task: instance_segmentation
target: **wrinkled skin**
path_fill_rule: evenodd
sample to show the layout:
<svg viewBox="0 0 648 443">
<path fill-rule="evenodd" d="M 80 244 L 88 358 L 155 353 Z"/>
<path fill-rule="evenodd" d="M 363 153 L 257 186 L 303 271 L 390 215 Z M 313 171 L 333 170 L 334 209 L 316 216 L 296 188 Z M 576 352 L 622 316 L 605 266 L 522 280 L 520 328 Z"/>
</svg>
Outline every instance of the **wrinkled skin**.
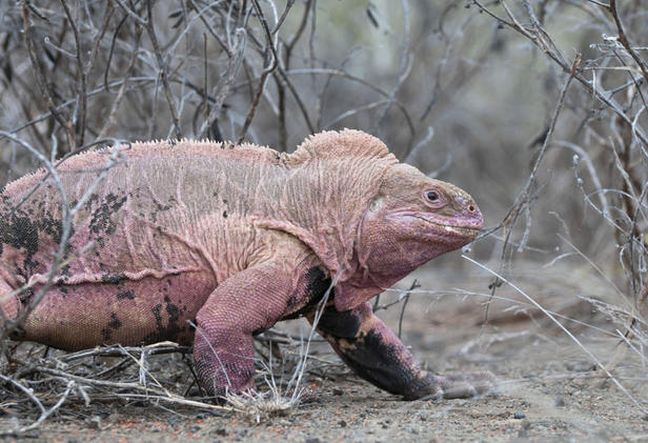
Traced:
<svg viewBox="0 0 648 443">
<path fill-rule="evenodd" d="M 437 376 L 422 370 L 400 340 L 373 314 L 367 301 L 432 258 L 467 244 L 475 238 L 484 220 L 470 195 L 448 183 L 430 179 L 414 168 L 400 163 L 379 140 L 358 130 L 320 133 L 306 140 L 293 154 L 280 154 L 270 149 L 246 145 L 229 149 L 219 144 L 187 141 L 134 144 L 119 154 L 119 160 L 84 203 L 75 218 L 64 267 L 14 338 L 39 342 L 72 351 L 103 344 L 135 345 L 167 340 L 193 345 L 195 364 L 201 386 L 212 396 L 253 389 L 254 357 L 253 336 L 283 319 L 305 317 L 313 322 L 316 307 L 335 281 L 317 329 L 346 363 L 363 378 L 381 388 L 409 399 L 469 397 L 486 392 L 493 384 L 490 374 Z M 61 199 L 51 179 L 42 171 L 9 184 L 0 196 L 0 326 L 10 324 L 45 283 L 61 238 Z M 111 152 L 105 150 L 72 157 L 60 166 L 61 182 L 73 206 L 93 184 Z M 28 283 L 30 289 L 10 294 Z"/>
</svg>

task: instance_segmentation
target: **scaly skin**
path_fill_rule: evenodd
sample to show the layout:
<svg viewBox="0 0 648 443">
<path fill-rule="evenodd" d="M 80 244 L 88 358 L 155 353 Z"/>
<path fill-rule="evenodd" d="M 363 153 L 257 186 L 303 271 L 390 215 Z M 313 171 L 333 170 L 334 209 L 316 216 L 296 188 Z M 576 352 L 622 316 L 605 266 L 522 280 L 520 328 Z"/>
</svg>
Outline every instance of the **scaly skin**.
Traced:
<svg viewBox="0 0 648 443">
<path fill-rule="evenodd" d="M 335 277 L 336 284 L 318 328 L 345 362 L 362 377 L 385 390 L 410 398 L 467 397 L 487 391 L 491 383 L 490 374 L 438 377 L 421 370 L 398 338 L 372 313 L 367 301 L 430 259 L 471 242 L 482 225 L 482 217 L 472 198 L 454 185 L 430 179 L 411 166 L 400 164 L 379 140 L 358 130 L 320 133 L 306 140 L 293 154 L 281 154 L 270 149 L 248 145 L 234 147 L 213 143 L 187 141 L 133 144 L 119 153 L 119 162 L 108 171 L 76 215 L 63 269 L 36 308 L 29 314 L 17 339 L 36 341 L 70 351 L 105 344 L 135 345 L 167 340 L 194 345 L 194 357 L 200 383 L 210 395 L 220 396 L 227 390 L 238 392 L 253 388 L 254 358 L 253 335 L 284 319 L 305 316 L 312 320 L 315 308 Z M 62 235 L 61 196 L 54 183 L 42 170 L 9 184 L 0 195 L 0 327 L 13 320 L 47 280 Z M 75 206 L 106 166 L 111 150 L 102 150 L 68 158 L 58 169 L 68 201 Z M 15 296 L 9 294 L 27 284 L 31 287 Z"/>
</svg>

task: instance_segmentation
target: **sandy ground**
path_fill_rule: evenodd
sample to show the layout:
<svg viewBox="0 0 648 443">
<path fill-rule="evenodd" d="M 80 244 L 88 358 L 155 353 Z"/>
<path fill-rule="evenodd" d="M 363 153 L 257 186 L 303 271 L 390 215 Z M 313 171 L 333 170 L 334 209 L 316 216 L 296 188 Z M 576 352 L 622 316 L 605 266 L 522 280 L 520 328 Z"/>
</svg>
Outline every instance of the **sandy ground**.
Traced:
<svg viewBox="0 0 648 443">
<path fill-rule="evenodd" d="M 406 289 L 416 277 L 422 286 L 410 299 L 403 320 L 403 339 L 431 369 L 440 372 L 491 370 L 500 381 L 496 394 L 470 400 L 406 402 L 375 388 L 349 373 L 322 344 L 315 344 L 316 357 L 311 363 L 307 383 L 314 392 L 310 400 L 282 416 L 264 417 L 257 423 L 254 417 L 239 413 L 218 413 L 178 406 L 157 406 L 147 402 L 93 399 L 88 407 L 76 398 L 28 436 L 39 441 L 171 441 L 191 439 L 197 441 L 284 441 L 305 442 L 354 441 L 648 441 L 648 420 L 629 395 L 646 407 L 646 371 L 638 354 L 621 345 L 609 312 L 602 313 L 580 297 L 591 297 L 607 302 L 621 304 L 609 285 L 589 269 L 570 267 L 549 267 L 531 264 L 513 273 L 511 279 L 545 307 L 552 310 L 583 346 L 608 368 L 629 394 L 625 394 L 564 331 L 505 284 L 496 293 L 505 300 L 494 300 L 489 309 L 489 323 L 483 327 L 490 276 L 463 262 L 458 270 L 455 263 L 424 269 L 399 284 Z M 36 417 L 17 414 L 9 403 L 0 401 L 0 429 L 9 429 Z M 159 356 L 150 368 L 162 380 L 178 357 Z M 401 304 L 379 312 L 383 318 L 397 330 Z M 178 393 L 187 387 L 190 374 L 183 368 L 177 380 Z M 283 331 L 306 330 L 297 321 L 281 325 Z M 397 291 L 382 295 L 381 305 L 397 299 Z"/>
</svg>

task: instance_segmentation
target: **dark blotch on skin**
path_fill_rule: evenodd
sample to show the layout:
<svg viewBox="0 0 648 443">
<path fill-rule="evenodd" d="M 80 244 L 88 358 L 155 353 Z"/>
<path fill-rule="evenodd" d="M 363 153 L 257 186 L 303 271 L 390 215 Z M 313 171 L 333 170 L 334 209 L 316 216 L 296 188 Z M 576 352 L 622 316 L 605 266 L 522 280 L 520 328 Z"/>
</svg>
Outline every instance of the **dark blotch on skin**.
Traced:
<svg viewBox="0 0 648 443">
<path fill-rule="evenodd" d="M 287 302 L 287 309 L 289 310 L 295 306 L 299 301 L 299 297 L 294 294 L 290 296 Z"/>
<path fill-rule="evenodd" d="M 32 288 L 23 288 L 25 289 L 20 289 L 20 290 L 17 295 L 17 297 L 20 301 L 23 306 L 28 305 L 31 301 L 34 295 L 34 289 Z"/>
<path fill-rule="evenodd" d="M 63 224 L 61 220 L 55 219 L 49 215 L 46 215 L 40 223 L 41 229 L 51 237 L 54 242 L 60 243 L 63 233 Z"/>
<path fill-rule="evenodd" d="M 106 327 L 103 328 L 101 332 L 103 338 L 105 342 L 109 342 L 112 338 L 113 331 L 120 329 L 123 325 L 121 321 L 117 316 L 116 313 L 112 313 L 111 320 L 107 323 Z"/>
<path fill-rule="evenodd" d="M 105 196 L 103 203 L 97 208 L 93 210 L 89 228 L 92 233 L 97 234 L 105 234 L 112 235 L 115 231 L 115 225 L 112 219 L 112 215 L 119 211 L 126 201 L 128 196 L 119 197 L 112 193 L 110 193 Z"/>
<path fill-rule="evenodd" d="M 308 270 L 306 275 L 307 283 L 307 294 L 309 298 L 309 304 L 311 305 L 319 303 L 323 298 L 326 292 L 331 287 L 331 280 L 320 267 L 313 267 Z M 334 293 L 334 288 L 332 288 L 329 296 L 329 300 L 332 300 Z"/>
<path fill-rule="evenodd" d="M 104 283 L 117 285 L 127 279 L 127 278 L 124 273 L 120 273 L 118 274 L 107 274 L 103 275 L 101 281 Z"/>
<path fill-rule="evenodd" d="M 180 310 L 177 305 L 173 304 L 168 296 L 164 296 L 165 310 L 168 316 L 167 327 L 164 326 L 162 316 L 162 304 L 158 304 L 153 307 L 151 311 L 155 318 L 156 330 L 144 337 L 144 342 L 152 342 L 160 340 L 172 340 L 176 339 L 179 333 L 182 332 L 182 328 L 179 324 L 180 314 Z"/>
<path fill-rule="evenodd" d="M 15 248 L 24 250 L 25 255 L 23 272 L 28 276 L 35 267 L 38 264 L 32 260 L 38 249 L 39 243 L 38 228 L 37 224 L 33 223 L 27 215 L 20 211 L 13 211 L 9 213 L 0 214 L 0 255 L 2 252 L 2 244 L 6 244 Z"/>
<path fill-rule="evenodd" d="M 116 294 L 116 298 L 119 300 L 124 300 L 126 299 L 131 300 L 135 299 L 135 293 L 131 290 L 123 290 L 125 291 L 121 291 Z"/>
<path fill-rule="evenodd" d="M 164 328 L 162 322 L 162 318 L 161 314 L 162 306 L 161 304 L 156 304 L 152 309 L 151 313 L 152 312 L 155 318 L 157 331 L 162 331 Z"/>
<path fill-rule="evenodd" d="M 115 313 L 113 313 L 111 317 L 111 321 L 109 322 L 109 326 L 114 329 L 118 329 L 122 326 L 122 322 L 120 321 Z"/>
<path fill-rule="evenodd" d="M 93 193 L 88 199 L 85 204 L 84 207 L 85 208 L 88 210 L 90 210 L 94 204 L 98 202 L 99 198 L 99 195 L 95 193 Z"/>
<path fill-rule="evenodd" d="M 71 267 L 69 263 L 62 266 L 61 271 L 61 275 L 64 276 L 62 280 L 65 281 L 65 277 L 69 277 L 70 275 Z"/>
<path fill-rule="evenodd" d="M 323 298 L 327 291 L 331 285 L 331 280 L 320 267 L 311 267 L 306 273 L 306 303 L 304 307 L 293 313 L 282 318 L 285 319 L 292 319 L 301 317 L 313 310 Z M 298 297 L 291 297 L 288 301 L 287 307 L 290 308 L 299 302 Z M 334 288 L 331 288 L 331 291 L 329 295 L 329 301 L 333 300 L 335 293 Z"/>
<path fill-rule="evenodd" d="M 166 310 L 169 316 L 169 323 L 175 323 L 179 319 L 180 311 L 178 307 L 174 304 L 173 304 L 168 296 L 165 297 L 166 306 Z"/>
<path fill-rule="evenodd" d="M 338 312 L 333 309 L 325 309 L 323 312 L 317 325 L 319 329 L 338 338 L 352 339 L 357 335 L 361 325 L 361 319 L 352 311 Z"/>
<path fill-rule="evenodd" d="M 157 202 L 154 202 L 158 211 L 163 212 L 171 209 L 173 205 L 169 204 L 163 205 Z"/>
<path fill-rule="evenodd" d="M 165 338 L 161 336 L 160 330 L 161 331 L 165 330 L 162 323 L 162 314 L 161 316 L 162 308 L 162 304 L 157 304 L 150 310 L 154 317 L 156 325 L 155 330 L 148 334 L 143 338 L 143 343 L 152 343 L 160 340 Z"/>
<path fill-rule="evenodd" d="M 158 218 L 158 214 L 170 210 L 172 207 L 172 203 L 176 201 L 173 197 L 171 197 L 166 205 L 164 205 L 158 202 L 159 201 L 154 201 L 155 209 L 151 214 L 151 220 L 155 223 L 157 223 Z"/>
<path fill-rule="evenodd" d="M 402 364 L 394 347 L 384 342 L 382 336 L 371 330 L 365 335 L 349 341 L 355 345 L 354 349 L 341 350 L 340 356 L 358 375 L 387 391 L 392 393 L 410 396 L 412 390 L 418 389 L 416 381 L 417 374 L 410 368 Z"/>
<path fill-rule="evenodd" d="M 175 339 L 180 331 L 181 331 L 181 327 L 179 326 L 180 310 L 175 304 L 173 304 L 168 296 L 165 296 L 166 310 L 169 317 L 167 327 L 164 332 L 165 336 L 171 339 Z"/>
</svg>

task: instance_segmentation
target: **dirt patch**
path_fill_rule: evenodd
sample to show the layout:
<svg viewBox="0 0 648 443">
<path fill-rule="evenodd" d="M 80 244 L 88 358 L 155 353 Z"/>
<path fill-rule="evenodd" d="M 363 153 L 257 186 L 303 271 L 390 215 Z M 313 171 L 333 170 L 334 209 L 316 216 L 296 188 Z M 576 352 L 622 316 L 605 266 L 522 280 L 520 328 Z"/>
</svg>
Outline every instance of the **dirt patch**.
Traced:
<svg viewBox="0 0 648 443">
<path fill-rule="evenodd" d="M 498 394 L 471 400 L 406 402 L 375 388 L 351 374 L 322 343 L 314 343 L 314 354 L 307 377 L 311 400 L 283 415 L 257 420 L 244 414 L 203 410 L 148 401 L 119 401 L 89 389 L 90 404 L 72 395 L 64 407 L 29 436 L 48 441 L 103 441 L 108 440 L 169 441 L 188 439 L 199 441 L 416 441 L 480 440 L 491 441 L 523 440 L 562 441 L 568 439 L 595 441 L 648 439 L 648 421 L 629 396 L 621 391 L 577 344 L 536 307 L 531 306 L 515 291 L 503 285 L 489 309 L 489 323 L 483 324 L 490 277 L 474 272 L 469 283 L 460 278 L 472 272 L 450 273 L 454 268 L 428 268 L 402 282 L 397 288 L 407 289 L 416 277 L 422 287 L 412 294 L 402 319 L 402 338 L 428 367 L 439 372 L 491 370 L 499 379 Z M 567 327 L 589 352 L 607 366 L 629 395 L 641 402 L 648 398 L 646 379 L 640 355 L 621 344 L 610 316 L 595 310 L 583 295 L 612 304 L 609 288 L 594 274 L 582 269 L 543 269 L 533 263 L 511 277 Z M 149 371 L 180 395 L 191 385 L 191 375 L 179 354 L 151 357 Z M 38 413 L 24 414 L 26 400 L 8 400 L 0 401 L 0 429 L 6 430 L 34 419 Z M 402 302 L 379 313 L 396 331 L 399 328 Z M 307 328 L 300 321 L 282 324 L 280 329 L 295 335 Z M 402 298 L 403 293 L 388 291 L 379 300 L 381 307 Z M 283 352 L 299 352 L 294 348 L 284 346 Z M 194 388 L 188 395 L 198 394 Z"/>
</svg>

